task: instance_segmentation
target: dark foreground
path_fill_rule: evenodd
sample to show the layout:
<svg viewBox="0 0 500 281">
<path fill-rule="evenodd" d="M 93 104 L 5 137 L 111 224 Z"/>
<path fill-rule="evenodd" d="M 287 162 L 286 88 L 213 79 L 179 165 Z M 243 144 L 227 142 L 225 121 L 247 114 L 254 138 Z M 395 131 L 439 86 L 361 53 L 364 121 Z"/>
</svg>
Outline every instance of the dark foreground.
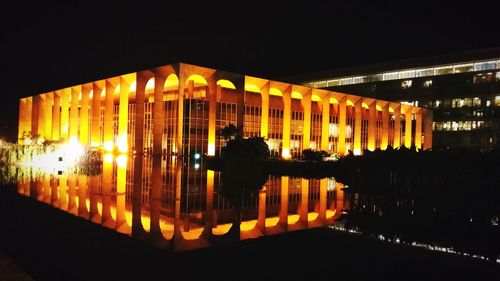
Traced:
<svg viewBox="0 0 500 281">
<path fill-rule="evenodd" d="M 172 253 L 150 246 L 144 241 L 139 241 L 32 200 L 19 195 L 12 189 L 0 188 L 0 248 L 30 275 L 36 280 L 244 280 L 294 279 L 313 280 L 336 280 L 340 277 L 346 277 L 352 280 L 452 280 L 500 280 L 500 265 L 462 257 L 410 247 L 387 244 L 374 239 L 356 236 L 327 229 L 300 231 L 258 239 L 242 241 L 233 244 L 180 253 Z"/>
</svg>

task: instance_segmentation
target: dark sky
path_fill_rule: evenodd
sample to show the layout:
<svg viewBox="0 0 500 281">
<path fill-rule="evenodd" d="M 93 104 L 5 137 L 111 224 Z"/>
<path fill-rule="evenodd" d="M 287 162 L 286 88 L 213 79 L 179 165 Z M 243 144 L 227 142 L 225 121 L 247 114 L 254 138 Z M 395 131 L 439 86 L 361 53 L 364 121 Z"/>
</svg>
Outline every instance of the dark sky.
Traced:
<svg viewBox="0 0 500 281">
<path fill-rule="evenodd" d="M 189 1 L 185 4 L 147 4 L 142 1 L 132 6 L 122 1 L 117 4 L 110 4 L 70 1 L 39 1 L 7 3 L 3 0 L 0 5 L 0 53 L 4 102 L 0 103 L 0 135 L 11 135 L 16 132 L 18 98 L 114 75 L 179 61 L 267 78 L 275 78 L 304 73 L 409 58 L 415 58 L 500 46 L 499 1 L 469 1 L 464 4 L 425 3 L 420 1 L 399 1 L 399 4 L 350 1 L 337 3 L 319 4 L 313 1 L 301 1 L 302 5 L 292 5 L 289 1 L 281 7 L 272 5 L 273 1 L 261 3 L 253 1 L 229 1 L 224 3 L 211 1 L 201 4 Z"/>
</svg>

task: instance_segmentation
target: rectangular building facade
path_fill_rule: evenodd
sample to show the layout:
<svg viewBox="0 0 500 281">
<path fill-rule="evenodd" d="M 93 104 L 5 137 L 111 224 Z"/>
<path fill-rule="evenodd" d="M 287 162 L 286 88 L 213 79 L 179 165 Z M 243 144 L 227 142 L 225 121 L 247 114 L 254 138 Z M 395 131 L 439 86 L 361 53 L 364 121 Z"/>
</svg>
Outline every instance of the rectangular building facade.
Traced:
<svg viewBox="0 0 500 281">
<path fill-rule="evenodd" d="M 218 155 L 225 142 L 220 136 L 220 130 L 231 123 L 243 129 L 244 137 L 260 136 L 266 139 L 272 154 L 286 159 L 299 157 L 304 149 L 322 150 L 340 155 L 350 153 L 361 154 L 363 150 L 385 149 L 389 146 L 396 148 L 402 146 L 429 149 L 432 145 L 432 112 L 419 107 L 269 80 L 181 63 L 178 63 L 74 86 L 21 99 L 19 106 L 19 143 L 29 140 L 66 141 L 77 140 L 82 144 L 111 151 L 143 153 L 157 155 Z"/>
</svg>

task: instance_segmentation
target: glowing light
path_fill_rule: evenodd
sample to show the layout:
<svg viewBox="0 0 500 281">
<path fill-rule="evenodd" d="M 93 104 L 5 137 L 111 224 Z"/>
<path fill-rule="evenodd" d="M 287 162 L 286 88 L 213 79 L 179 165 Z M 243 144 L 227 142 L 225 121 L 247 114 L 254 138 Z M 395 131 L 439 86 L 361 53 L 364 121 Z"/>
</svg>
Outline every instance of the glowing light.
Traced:
<svg viewBox="0 0 500 281">
<path fill-rule="evenodd" d="M 289 149 L 285 148 L 283 148 L 282 153 L 282 158 L 285 159 L 289 159 L 291 158 L 290 151 Z"/>
<path fill-rule="evenodd" d="M 254 229 L 257 223 L 257 220 L 251 220 L 249 221 L 245 221 L 241 222 L 240 226 L 240 230 L 243 231 L 248 231 Z"/>
<path fill-rule="evenodd" d="M 32 140 L 29 138 L 27 138 L 24 140 L 24 144 L 27 145 L 31 145 L 32 144 Z"/>
<path fill-rule="evenodd" d="M 227 223 L 229 224 L 218 224 L 217 227 L 213 228 L 212 229 L 212 234 L 215 235 L 223 235 L 229 232 L 229 231 L 233 224 L 231 223 Z"/>
<path fill-rule="evenodd" d="M 357 155 L 361 155 L 361 150 L 359 148 L 355 148 L 353 151 L 353 154 L 357 156 Z"/>
<path fill-rule="evenodd" d="M 312 213 L 308 213 L 308 221 L 314 221 L 318 218 L 319 214 L 315 212 L 310 212 Z"/>
<path fill-rule="evenodd" d="M 350 100 L 347 100 L 346 104 L 347 106 L 351 106 L 354 107 L 354 103 Z"/>
<path fill-rule="evenodd" d="M 120 87 L 121 89 L 120 84 L 118 84 L 116 88 L 115 86 L 114 94 L 116 94 L 120 93 Z"/>
<path fill-rule="evenodd" d="M 378 111 L 382 111 L 382 107 L 380 105 L 376 105 L 376 110 Z"/>
<path fill-rule="evenodd" d="M 339 104 L 338 100 L 334 98 L 330 98 L 329 102 L 332 104 Z"/>
<path fill-rule="evenodd" d="M 124 136 L 120 136 L 117 141 L 117 144 L 119 152 L 124 153 L 128 151 L 127 135 Z"/>
<path fill-rule="evenodd" d="M 251 84 L 245 84 L 245 91 L 249 92 L 260 93 L 260 89 L 255 85 Z"/>
<path fill-rule="evenodd" d="M 389 107 L 389 111 L 390 113 L 394 113 L 394 109 L 391 107 Z"/>
<path fill-rule="evenodd" d="M 103 146 L 105 150 L 109 152 L 113 151 L 113 142 L 111 141 L 105 141 Z"/>
<path fill-rule="evenodd" d="M 228 80 L 222 79 L 217 81 L 217 85 L 221 86 L 222 88 L 235 89 L 236 89 L 235 85 L 230 81 Z"/>
<path fill-rule="evenodd" d="M 298 214 L 294 214 L 292 215 L 288 215 L 287 222 L 287 223 L 291 225 L 297 223 L 299 220 L 300 216 Z"/>
<path fill-rule="evenodd" d="M 194 155 L 194 159 L 200 159 L 201 155 L 200 153 L 195 153 Z"/>
<path fill-rule="evenodd" d="M 200 164 L 199 163 L 195 163 L 194 166 L 194 167 L 197 171 L 200 167 Z"/>
<path fill-rule="evenodd" d="M 150 78 L 146 84 L 145 91 L 147 93 L 152 93 L 154 90 L 155 83 L 155 79 L 154 78 Z"/>
<path fill-rule="evenodd" d="M 94 147 L 99 147 L 100 145 L 100 143 L 96 142 L 91 142 L 91 146 Z"/>
<path fill-rule="evenodd" d="M 302 99 L 303 97 L 301 93 L 300 95 L 300 93 L 296 91 L 292 91 L 292 93 L 291 97 L 294 99 Z"/>
<path fill-rule="evenodd" d="M 209 143 L 208 146 L 208 150 L 207 155 L 210 156 L 214 156 L 215 154 L 215 144 Z"/>
<path fill-rule="evenodd" d="M 311 100 L 317 102 L 321 101 L 321 98 L 317 95 L 312 95 Z"/>
<path fill-rule="evenodd" d="M 277 225 L 279 221 L 279 217 L 273 217 L 269 218 L 266 218 L 265 221 L 265 227 L 272 227 Z"/>
<path fill-rule="evenodd" d="M 203 85 L 207 85 L 207 81 L 202 76 L 194 74 L 188 77 L 187 82 L 191 80 L 194 81 L 194 84 Z"/>
<path fill-rule="evenodd" d="M 128 159 L 127 155 L 119 155 L 116 159 L 116 160 L 118 167 L 125 168 L 126 168 L 127 164 L 127 159 Z M 107 153 L 106 155 L 108 155 Z"/>
<path fill-rule="evenodd" d="M 336 210 L 327 210 L 326 213 L 326 217 L 327 219 L 330 218 L 334 217 L 336 213 Z"/>
<path fill-rule="evenodd" d="M 108 154 L 105 154 L 103 158 L 104 162 L 108 163 L 112 163 L 113 159 L 113 155 L 110 153 L 106 153 Z"/>
<path fill-rule="evenodd" d="M 165 82 L 164 88 L 177 88 L 179 84 L 179 80 L 176 74 L 170 74 L 167 78 Z"/>
<path fill-rule="evenodd" d="M 362 102 L 362 108 L 369 109 L 369 107 L 366 103 Z"/>
<path fill-rule="evenodd" d="M 269 93 L 270 95 L 277 96 L 283 96 L 280 90 L 275 88 L 270 88 Z"/>
</svg>

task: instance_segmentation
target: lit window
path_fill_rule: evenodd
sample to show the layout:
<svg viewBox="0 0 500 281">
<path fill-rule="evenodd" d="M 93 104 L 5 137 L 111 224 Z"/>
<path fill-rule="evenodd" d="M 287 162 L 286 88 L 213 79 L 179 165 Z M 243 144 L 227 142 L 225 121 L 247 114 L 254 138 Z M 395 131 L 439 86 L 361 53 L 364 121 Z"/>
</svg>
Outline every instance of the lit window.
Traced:
<svg viewBox="0 0 500 281">
<path fill-rule="evenodd" d="M 495 106 L 500 106 L 500 96 L 495 96 Z"/>
<path fill-rule="evenodd" d="M 425 81 L 424 81 L 423 85 L 424 87 L 428 87 L 432 86 L 432 80 L 427 80 Z"/>
<path fill-rule="evenodd" d="M 405 80 L 401 82 L 401 88 L 406 89 L 410 88 L 412 85 L 412 80 Z"/>
<path fill-rule="evenodd" d="M 473 100 L 473 106 L 479 107 L 480 105 L 481 107 L 481 99 L 478 97 L 474 97 Z"/>
<path fill-rule="evenodd" d="M 496 81 L 500 81 L 500 71 L 497 71 L 495 77 L 496 77 Z"/>
<path fill-rule="evenodd" d="M 434 108 L 439 108 L 439 107 L 441 103 L 441 101 L 440 100 L 436 100 L 435 103 Z"/>
<path fill-rule="evenodd" d="M 455 131 L 457 131 L 459 126 L 458 122 L 453 121 L 451 125 L 452 126 L 452 130 Z"/>
<path fill-rule="evenodd" d="M 486 107 L 489 107 L 491 104 L 491 100 L 487 100 L 486 103 Z"/>
</svg>

